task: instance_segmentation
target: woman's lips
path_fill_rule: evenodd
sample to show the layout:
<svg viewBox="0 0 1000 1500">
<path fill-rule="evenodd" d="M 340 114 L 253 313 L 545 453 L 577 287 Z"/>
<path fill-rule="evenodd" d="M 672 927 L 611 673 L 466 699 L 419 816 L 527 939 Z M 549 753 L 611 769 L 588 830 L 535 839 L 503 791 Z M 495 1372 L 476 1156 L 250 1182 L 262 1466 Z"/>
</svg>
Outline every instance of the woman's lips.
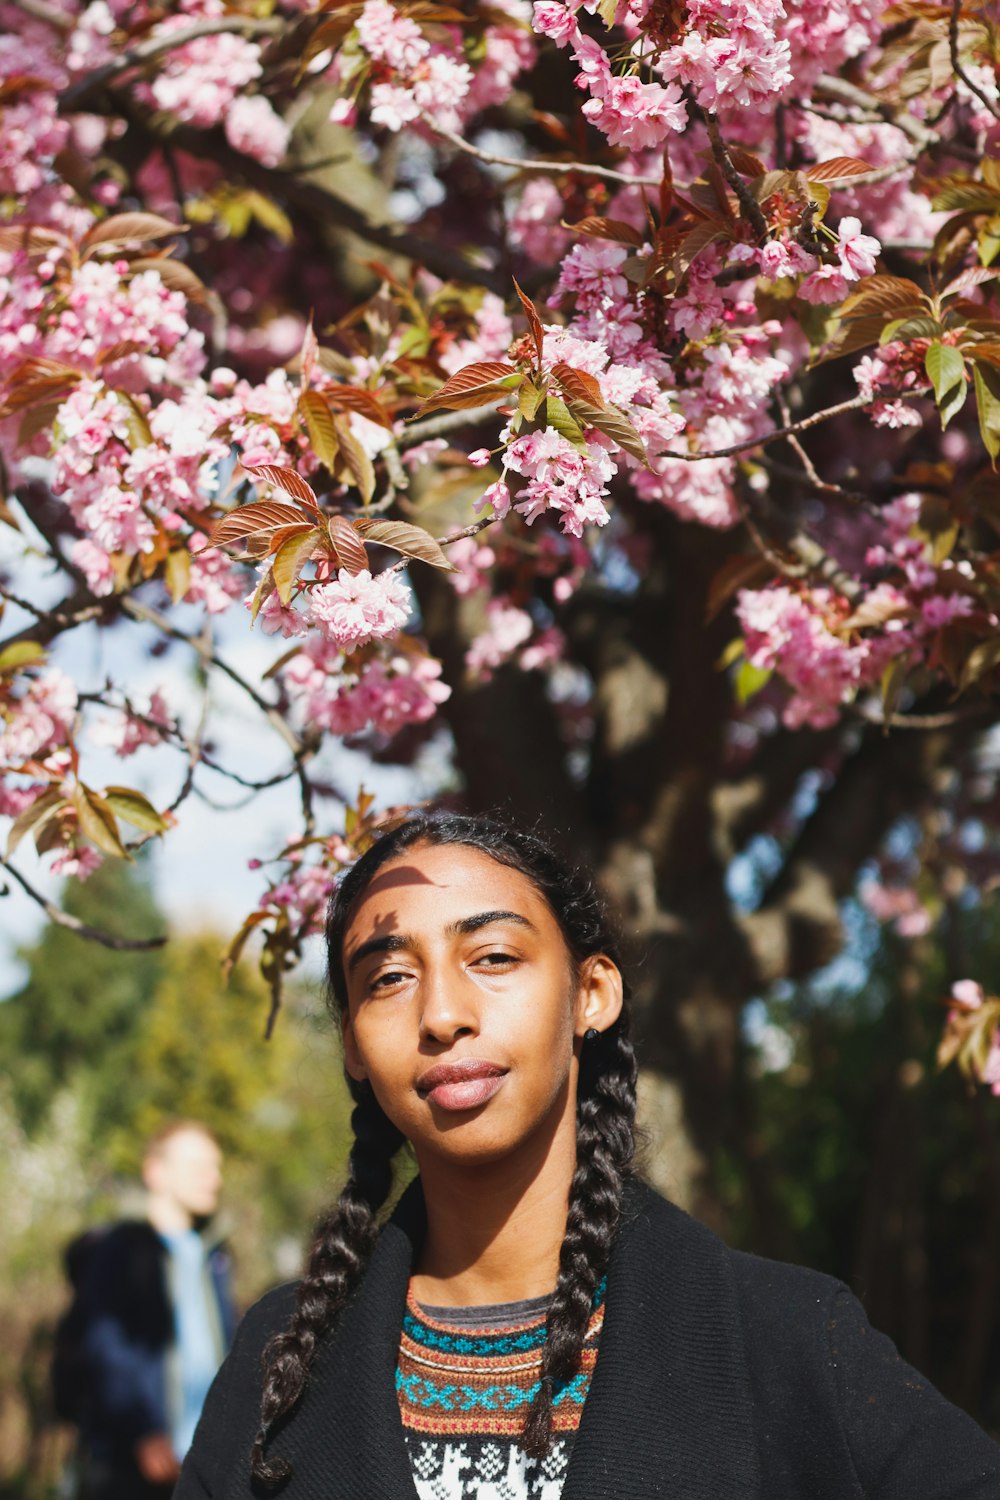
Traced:
<svg viewBox="0 0 1000 1500">
<path fill-rule="evenodd" d="M 471 1060 L 464 1063 L 438 1065 L 422 1075 L 417 1084 L 419 1092 L 433 1104 L 447 1111 L 463 1111 L 481 1106 L 496 1094 L 505 1081 L 506 1071 L 493 1063 Z"/>
</svg>

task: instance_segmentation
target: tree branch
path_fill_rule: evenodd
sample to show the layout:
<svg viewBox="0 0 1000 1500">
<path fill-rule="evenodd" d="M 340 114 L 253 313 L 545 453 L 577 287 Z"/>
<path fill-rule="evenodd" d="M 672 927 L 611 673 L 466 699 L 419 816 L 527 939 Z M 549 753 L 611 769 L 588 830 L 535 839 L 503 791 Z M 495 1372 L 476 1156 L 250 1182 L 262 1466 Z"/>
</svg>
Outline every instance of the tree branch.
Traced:
<svg viewBox="0 0 1000 1500">
<path fill-rule="evenodd" d="M 716 117 L 709 111 L 703 111 L 691 101 L 690 106 L 706 127 L 713 155 L 728 184 L 736 196 L 744 216 L 753 228 L 759 242 L 766 240 L 769 233 L 767 219 L 745 180 L 740 176 L 733 163 L 725 142 L 722 137 Z"/>
<path fill-rule="evenodd" d="M 118 76 L 202 37 L 232 33 L 256 35 L 276 35 L 286 28 L 286 23 L 282 18 L 229 17 L 199 21 L 182 29 L 151 36 L 120 56 L 85 75 L 67 88 L 61 97 L 60 112 L 69 113 L 88 110 L 96 97 Z"/>
<path fill-rule="evenodd" d="M 25 892 L 45 913 L 51 922 L 74 933 L 83 939 L 95 942 L 115 951 L 143 951 L 160 947 L 167 941 L 166 935 L 145 939 L 122 938 L 101 929 L 96 928 L 65 912 L 39 892 L 17 868 L 6 859 L 0 856 L 0 864 L 21 887 Z"/>
<path fill-rule="evenodd" d="M 660 455 L 665 459 L 676 459 L 686 462 L 697 462 L 734 456 L 808 430 L 838 416 L 854 411 L 861 410 L 873 403 L 874 397 L 860 395 L 765 434 L 725 448 L 701 452 L 687 453 L 670 451 Z M 904 398 L 912 393 L 904 392 L 900 396 Z"/>
<path fill-rule="evenodd" d="M 229 177 L 242 180 L 268 196 L 302 213 L 322 236 L 331 230 L 351 232 L 361 239 L 403 259 L 422 264 L 442 278 L 482 286 L 504 297 L 510 290 L 508 279 L 495 271 L 478 265 L 438 241 L 428 240 L 400 226 L 373 223 L 355 204 L 287 169 L 268 167 L 232 147 L 220 128 L 202 129 L 149 109 L 119 89 L 106 88 L 87 100 L 87 108 L 91 113 L 122 115 L 131 127 L 143 133 L 159 148 L 171 146 L 199 159 L 212 161 Z M 71 113 L 64 94 L 59 101 L 60 114 Z"/>
<path fill-rule="evenodd" d="M 456 149 L 486 164 L 510 167 L 526 173 L 560 176 L 570 173 L 603 180 L 630 187 L 638 186 L 661 187 L 662 177 L 644 177 L 625 173 L 593 164 L 576 161 L 563 162 L 547 159 L 510 157 L 485 151 L 473 145 L 454 132 L 442 128 L 428 114 L 422 114 L 421 119 L 438 137 L 446 141 Z"/>
<path fill-rule="evenodd" d="M 949 45 L 951 62 L 955 74 L 980 101 L 994 118 L 1000 119 L 1000 113 L 996 105 L 972 79 L 962 65 L 959 54 L 959 24 L 961 12 L 961 0 L 952 0 L 949 22 Z"/>
</svg>

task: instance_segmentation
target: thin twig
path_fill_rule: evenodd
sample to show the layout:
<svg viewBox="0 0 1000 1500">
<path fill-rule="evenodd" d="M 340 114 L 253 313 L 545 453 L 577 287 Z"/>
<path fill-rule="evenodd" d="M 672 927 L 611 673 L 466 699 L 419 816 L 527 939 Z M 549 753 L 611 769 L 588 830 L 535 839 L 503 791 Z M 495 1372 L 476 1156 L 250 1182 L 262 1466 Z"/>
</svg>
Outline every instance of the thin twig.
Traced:
<svg viewBox="0 0 1000 1500">
<path fill-rule="evenodd" d="M 127 596 L 121 600 L 121 609 L 133 618 L 153 625 L 163 633 L 192 647 L 207 665 L 211 665 L 231 679 L 263 712 L 271 725 L 292 751 L 299 783 L 305 830 L 312 833 L 315 823 L 311 784 L 305 770 L 306 763 L 315 752 L 314 746 L 297 735 L 275 706 L 265 698 L 227 662 L 214 651 L 210 643 L 203 638 L 181 630 L 159 612 Z"/>
<path fill-rule="evenodd" d="M 472 537 L 493 524 L 500 518 L 493 514 L 481 518 L 471 525 L 456 532 L 434 538 L 440 547 L 446 547 L 465 538 Z M 410 564 L 410 559 L 403 557 L 400 561 L 390 567 L 386 572 L 400 572 L 406 569 Z"/>
<path fill-rule="evenodd" d="M 959 55 L 959 24 L 961 9 L 961 0 L 952 0 L 949 24 L 949 45 L 951 62 L 955 74 L 982 103 L 994 118 L 1000 119 L 1000 114 L 996 105 L 972 79 L 963 67 Z"/>
<path fill-rule="evenodd" d="M 824 74 L 816 81 L 815 90 L 822 96 L 878 114 L 881 118 L 894 125 L 923 148 L 937 143 L 940 138 L 903 107 L 898 113 L 876 96 L 839 77 Z"/>
<path fill-rule="evenodd" d="M 766 217 L 745 179 L 740 176 L 733 163 L 715 117 L 711 112 L 701 110 L 692 104 L 692 109 L 696 110 L 706 127 L 713 155 L 728 184 L 736 196 L 744 216 L 751 225 L 759 241 L 763 242 L 768 237 L 769 229 Z"/>
<path fill-rule="evenodd" d="M 438 125 L 431 116 L 424 114 L 421 119 L 436 135 L 464 153 L 486 164 L 513 168 L 526 173 L 562 176 L 569 173 L 613 182 L 620 185 L 660 187 L 663 178 L 632 175 L 586 162 L 512 157 L 485 151 L 473 145 L 457 134 Z"/>
<path fill-rule="evenodd" d="M 36 889 L 18 869 L 5 858 L 0 857 L 0 864 L 21 887 L 26 893 L 46 914 L 52 923 L 73 932 L 80 937 L 117 951 L 144 951 L 161 947 L 167 940 L 165 935 L 146 939 L 123 938 L 94 927 L 63 911 Z"/>
<path fill-rule="evenodd" d="M 498 411 L 497 405 L 490 405 L 471 411 L 449 411 L 424 419 L 406 427 L 397 439 L 397 446 L 402 449 L 414 446 L 428 439 L 446 435 L 451 432 L 467 427 L 474 427 L 483 424 L 497 415 Z"/>
<path fill-rule="evenodd" d="M 63 32 L 71 31 L 76 26 L 76 17 L 61 11 L 54 6 L 47 5 L 44 0 L 11 0 L 15 7 L 34 19 L 38 20 Z"/>
<path fill-rule="evenodd" d="M 956 724 L 984 716 L 992 711 L 991 705 L 986 702 L 975 704 L 968 704 L 956 709 L 933 714 L 918 714 L 892 713 L 887 715 L 873 708 L 866 708 L 863 704 L 855 703 L 847 706 L 851 713 L 876 727 L 931 731 L 952 727 Z"/>
<path fill-rule="evenodd" d="M 229 17 L 203 20 L 178 30 L 151 36 L 120 56 L 87 74 L 69 87 L 61 97 L 61 110 L 70 113 L 86 109 L 93 98 L 115 78 L 169 51 L 175 50 L 202 37 L 231 33 L 241 33 L 274 35 L 285 28 L 286 22 L 279 18 Z"/>
<path fill-rule="evenodd" d="M 666 452 L 660 456 L 665 459 L 677 459 L 684 462 L 697 462 L 734 456 L 769 444 L 774 441 L 808 430 L 826 421 L 849 412 L 860 410 L 872 404 L 874 398 L 860 395 L 786 426 L 780 427 L 758 437 L 745 440 L 729 447 L 702 452 Z"/>
</svg>

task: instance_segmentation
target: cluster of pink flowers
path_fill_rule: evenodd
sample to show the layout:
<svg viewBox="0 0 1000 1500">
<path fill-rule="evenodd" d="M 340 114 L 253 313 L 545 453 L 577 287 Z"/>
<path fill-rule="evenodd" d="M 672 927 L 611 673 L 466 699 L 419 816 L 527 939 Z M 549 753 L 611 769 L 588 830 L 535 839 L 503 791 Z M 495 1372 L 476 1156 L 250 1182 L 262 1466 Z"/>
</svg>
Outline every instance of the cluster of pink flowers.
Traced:
<svg viewBox="0 0 1000 1500">
<path fill-rule="evenodd" d="M 57 667 L 47 667 L 43 672 L 18 679 L 19 689 L 6 692 L 0 704 L 0 765 L 16 768 L 30 761 L 41 761 L 65 745 L 70 735 L 78 703 L 76 690 L 70 678 Z"/>
<path fill-rule="evenodd" d="M 530 524 L 547 510 L 558 513 L 562 530 L 572 536 L 581 536 L 586 525 L 606 525 L 610 517 L 603 502 L 608 493 L 608 482 L 618 470 L 608 450 L 595 441 L 587 442 L 581 450 L 551 427 L 515 439 L 506 449 L 504 461 L 506 470 L 522 476 L 526 482 L 516 492 L 514 508 Z M 502 514 L 495 498 L 493 509 Z"/>
<path fill-rule="evenodd" d="M 343 737 L 357 735 L 370 729 L 389 738 L 408 724 L 428 722 L 452 691 L 441 679 L 441 662 L 421 652 L 401 651 L 366 659 L 356 672 L 345 673 L 343 657 L 327 640 L 313 637 L 282 671 L 282 680 L 298 715 L 309 725 Z"/>
<path fill-rule="evenodd" d="M 262 75 L 260 45 L 232 32 L 198 36 L 166 52 L 146 93 L 150 102 L 187 122 L 206 129 L 222 123 L 230 145 L 267 165 L 277 165 L 286 153 L 291 130 L 264 95 L 243 92 Z M 196 0 L 154 26 L 151 36 L 159 40 L 190 29 L 193 21 L 218 19 L 227 13 L 222 0 Z"/>
<path fill-rule="evenodd" d="M 884 924 L 891 922 L 898 935 L 905 938 L 923 937 L 932 927 L 932 915 L 911 885 L 886 885 L 875 879 L 862 881 L 859 892 L 862 904 L 877 921 Z"/>
<path fill-rule="evenodd" d="M 353 574 L 342 568 L 334 579 L 310 588 L 305 625 L 315 629 L 339 650 L 348 653 L 369 641 L 393 636 L 405 625 L 411 610 L 411 593 L 397 572 L 388 571 L 373 576 L 367 569 Z"/>
<path fill-rule="evenodd" d="M 176 728 L 162 690 L 157 689 L 151 693 L 145 705 L 130 704 L 114 717 L 94 725 L 90 732 L 91 742 L 108 746 L 122 759 L 129 757 L 142 747 L 158 745 Z"/>
</svg>

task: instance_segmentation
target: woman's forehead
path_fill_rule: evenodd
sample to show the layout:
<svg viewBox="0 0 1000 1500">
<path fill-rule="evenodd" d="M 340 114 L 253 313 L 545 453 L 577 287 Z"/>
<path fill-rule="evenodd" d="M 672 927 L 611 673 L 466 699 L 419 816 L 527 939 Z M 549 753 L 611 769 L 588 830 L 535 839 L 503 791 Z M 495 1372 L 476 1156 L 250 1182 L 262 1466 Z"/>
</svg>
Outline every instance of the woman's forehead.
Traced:
<svg viewBox="0 0 1000 1500">
<path fill-rule="evenodd" d="M 389 913 L 423 922 L 452 922 L 458 909 L 468 907 L 469 913 L 490 907 L 525 911 L 529 915 L 536 915 L 541 908 L 548 912 L 547 900 L 527 875 L 502 863 L 482 851 L 465 845 L 418 845 L 400 853 L 378 870 L 358 899 L 346 929 L 348 935 L 375 919 L 384 920 Z"/>
</svg>

